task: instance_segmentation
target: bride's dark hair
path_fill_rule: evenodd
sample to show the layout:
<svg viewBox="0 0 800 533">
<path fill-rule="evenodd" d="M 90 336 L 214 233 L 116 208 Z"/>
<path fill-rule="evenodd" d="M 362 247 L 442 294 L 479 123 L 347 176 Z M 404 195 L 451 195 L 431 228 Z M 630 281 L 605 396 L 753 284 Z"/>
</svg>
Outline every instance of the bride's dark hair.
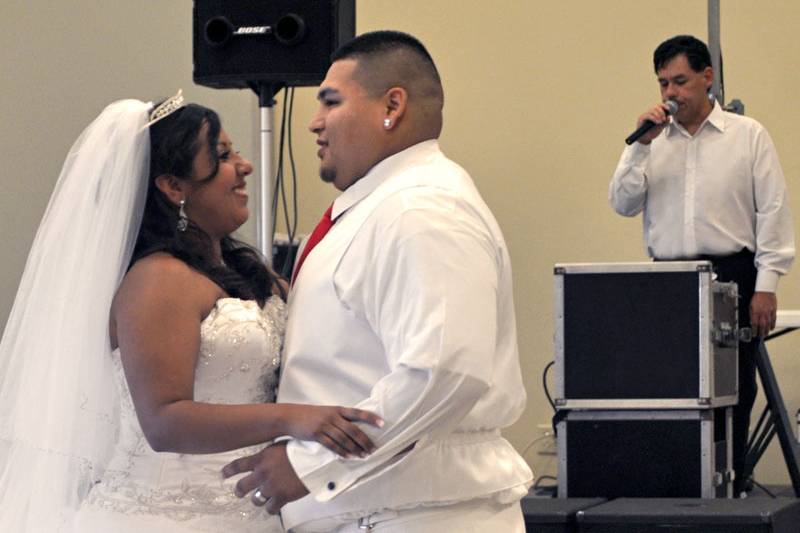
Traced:
<svg viewBox="0 0 800 533">
<path fill-rule="evenodd" d="M 185 231 L 178 231 L 178 209 L 155 185 L 155 179 L 161 175 L 170 175 L 189 180 L 193 170 L 193 161 L 205 142 L 209 147 L 213 165 L 212 172 L 199 181 L 213 180 L 218 170 L 217 145 L 221 128 L 220 119 L 215 111 L 196 104 L 188 104 L 150 126 L 150 144 L 151 148 L 147 198 L 142 221 L 130 265 L 150 254 L 162 251 L 170 254 L 206 276 L 222 288 L 230 296 L 248 300 L 257 300 L 262 306 L 276 286 L 285 300 L 284 288 L 277 282 L 278 276 L 268 268 L 257 251 L 244 243 L 228 235 L 221 240 L 221 248 L 224 265 L 215 264 L 212 260 L 213 243 L 207 233 L 190 221 Z M 199 136 L 204 125 L 208 125 L 205 140 Z"/>
</svg>

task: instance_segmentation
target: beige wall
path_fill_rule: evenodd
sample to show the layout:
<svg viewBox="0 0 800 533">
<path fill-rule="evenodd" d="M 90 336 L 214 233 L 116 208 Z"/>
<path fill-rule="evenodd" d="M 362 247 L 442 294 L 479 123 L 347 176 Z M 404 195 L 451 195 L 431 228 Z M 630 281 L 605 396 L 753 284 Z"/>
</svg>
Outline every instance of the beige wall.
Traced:
<svg viewBox="0 0 800 533">
<path fill-rule="evenodd" d="M 358 32 L 387 28 L 409 31 L 425 42 L 440 67 L 446 90 L 444 150 L 469 170 L 504 228 L 514 263 L 519 344 L 529 399 L 527 413 L 506 433 L 520 451 L 541 433 L 551 414 L 541 387 L 541 369 L 553 357 L 552 266 L 555 262 L 644 260 L 640 220 L 617 217 L 606 204 L 607 184 L 627 135 L 641 109 L 657 101 L 658 93 L 651 67 L 651 51 L 664 37 L 687 32 L 706 39 L 706 1 L 684 0 L 668 4 L 630 0 L 599 1 L 471 0 L 359 0 Z M 0 152 L 5 163 L 0 192 L 0 242 L 5 253 L 0 268 L 0 324 L 5 323 L 34 233 L 70 143 L 105 104 L 120 97 L 159 98 L 182 86 L 190 99 L 218 108 L 237 145 L 255 158 L 257 116 L 253 97 L 247 91 L 214 91 L 194 86 L 191 80 L 191 1 L 4 0 L 0 13 L 0 76 L 3 97 L 0 103 Z M 798 112 L 793 105 L 800 82 L 800 48 L 796 36 L 800 5 L 793 0 L 763 2 L 728 0 L 722 3 L 722 38 L 727 96 L 744 100 L 748 112 L 770 130 L 782 160 L 794 213 L 800 218 L 800 152 L 796 151 Z M 295 154 L 298 160 L 302 232 L 308 232 L 335 193 L 316 178 L 315 145 L 305 129 L 314 107 L 313 89 L 298 89 L 295 107 Z M 777 340 L 770 347 L 790 413 L 800 407 L 800 390 L 794 385 L 800 377 L 800 333 Z M 775 443 L 756 474 L 762 482 L 789 482 Z M 779 297 L 781 308 L 800 308 L 800 278 L 796 271 L 782 282 Z M 538 454 L 539 442 L 525 456 L 539 474 L 555 474 L 554 457 Z M 242 233 L 252 239 L 252 223 Z"/>
</svg>

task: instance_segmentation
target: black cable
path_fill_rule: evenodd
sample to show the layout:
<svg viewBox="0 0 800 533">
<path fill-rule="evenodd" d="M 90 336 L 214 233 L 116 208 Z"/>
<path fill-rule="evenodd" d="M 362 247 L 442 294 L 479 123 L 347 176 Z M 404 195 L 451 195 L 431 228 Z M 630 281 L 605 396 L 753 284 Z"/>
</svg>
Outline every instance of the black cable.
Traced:
<svg viewBox="0 0 800 533">
<path fill-rule="evenodd" d="M 272 218 L 273 238 L 277 224 L 277 217 L 278 195 L 282 188 L 283 174 L 283 157 L 286 129 L 287 102 L 288 87 L 284 87 L 284 100 L 282 110 L 278 154 L 278 161 L 275 178 L 274 187 L 275 194 L 272 199 Z"/>
<path fill-rule="evenodd" d="M 297 190 L 296 167 L 293 153 L 292 130 L 293 106 L 295 92 L 293 86 L 290 90 L 287 86 L 287 93 L 286 97 L 285 108 L 288 106 L 288 118 L 284 125 L 287 131 L 286 136 L 287 141 L 290 165 L 292 173 L 292 206 L 293 208 L 291 216 L 286 196 L 286 187 L 283 178 L 284 178 L 283 167 L 281 174 L 281 198 L 288 240 L 287 252 L 280 270 L 281 275 L 285 277 L 289 276 L 294 257 L 294 249 L 293 244 L 295 239 L 298 215 L 297 202 Z"/>
<path fill-rule="evenodd" d="M 281 152 L 281 185 L 280 194 L 284 217 L 284 221 L 290 246 L 292 242 L 291 222 L 286 195 L 286 189 L 284 181 L 284 173 L 283 165 L 285 149 L 288 140 L 288 144 L 291 145 L 291 113 L 294 88 L 286 87 L 284 95 L 284 103 L 282 119 Z M 287 253 L 281 266 L 280 273 L 286 278 L 289 274 L 290 254 Z M 287 251 L 291 248 L 287 248 Z"/>
<path fill-rule="evenodd" d="M 284 100 L 282 108 L 279 140 L 278 145 L 278 161 L 276 167 L 274 182 L 274 194 L 272 200 L 272 226 L 273 230 L 272 234 L 273 242 L 277 231 L 277 210 L 279 199 L 279 194 L 283 201 L 283 206 L 286 207 L 285 190 L 283 179 L 284 175 L 284 155 L 286 143 L 287 129 L 287 103 L 289 99 L 288 95 L 290 88 L 288 86 L 284 88 Z M 285 277 L 287 276 L 288 264 L 288 257 L 285 257 L 282 265 L 273 264 L 277 273 Z M 287 216 L 286 209 L 284 209 L 284 217 Z M 288 227 L 288 220 L 286 220 L 287 225 Z"/>
<path fill-rule="evenodd" d="M 286 139 L 288 135 L 289 128 L 287 125 L 288 110 L 290 97 L 290 88 L 287 87 L 284 94 L 284 104 L 282 118 L 281 146 L 280 147 L 281 153 L 280 157 L 281 165 L 281 186 L 280 190 L 281 204 L 283 208 L 284 222 L 288 233 L 290 227 L 289 216 L 287 205 L 286 193 L 284 179 L 284 156 L 286 143 Z"/>
<path fill-rule="evenodd" d="M 543 389 L 549 403 L 554 411 L 557 411 L 553 400 L 549 392 L 547 381 L 547 375 L 549 370 L 555 363 L 555 361 L 550 361 L 545 367 L 543 371 L 542 378 Z"/>
<path fill-rule="evenodd" d="M 557 478 L 553 476 L 545 475 L 537 478 L 530 490 L 538 497 L 548 496 L 552 498 L 557 497 L 558 487 Z M 543 485 L 540 483 L 546 480 L 552 481 L 556 483 Z"/>
<path fill-rule="evenodd" d="M 757 487 L 767 494 L 771 498 L 775 499 L 778 497 L 763 485 L 751 478 L 751 483 L 752 481 L 753 485 Z"/>
<path fill-rule="evenodd" d="M 289 232 L 290 246 L 291 255 L 293 255 L 293 248 L 295 236 L 296 236 L 299 212 L 298 210 L 297 183 L 297 177 L 295 161 L 293 151 L 292 129 L 293 105 L 295 94 L 294 86 L 291 91 L 289 112 L 288 135 L 289 160 L 292 173 L 292 188 L 293 210 L 293 223 Z"/>
<path fill-rule="evenodd" d="M 553 476 L 547 475 L 542 475 L 544 476 L 539 476 L 534 483 L 532 487 L 533 489 L 537 489 L 542 488 L 540 485 L 541 482 L 546 480 L 555 481 L 557 482 L 557 478 Z M 558 486 L 556 485 L 552 486 L 548 486 L 543 488 L 555 488 Z"/>
</svg>

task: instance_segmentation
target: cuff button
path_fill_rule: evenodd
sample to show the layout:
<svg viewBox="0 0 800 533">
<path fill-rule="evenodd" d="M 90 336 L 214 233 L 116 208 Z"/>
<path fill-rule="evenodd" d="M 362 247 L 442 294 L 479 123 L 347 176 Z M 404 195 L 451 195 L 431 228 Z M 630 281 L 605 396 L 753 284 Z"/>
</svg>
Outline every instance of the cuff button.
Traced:
<svg viewBox="0 0 800 533">
<path fill-rule="evenodd" d="M 336 483 L 334 482 L 328 482 L 327 487 L 327 489 L 332 491 L 333 490 L 336 488 Z"/>
</svg>

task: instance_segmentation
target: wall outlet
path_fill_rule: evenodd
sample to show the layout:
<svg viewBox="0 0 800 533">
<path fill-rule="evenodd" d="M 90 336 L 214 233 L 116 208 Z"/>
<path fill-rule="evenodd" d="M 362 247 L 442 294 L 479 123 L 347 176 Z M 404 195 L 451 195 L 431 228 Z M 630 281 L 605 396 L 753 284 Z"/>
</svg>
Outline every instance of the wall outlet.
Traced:
<svg viewBox="0 0 800 533">
<path fill-rule="evenodd" d="M 544 423 L 540 424 L 537 424 L 537 428 L 541 431 L 541 439 L 537 447 L 537 455 L 553 456 L 557 455 L 556 437 L 551 424 L 549 423 Z"/>
</svg>

